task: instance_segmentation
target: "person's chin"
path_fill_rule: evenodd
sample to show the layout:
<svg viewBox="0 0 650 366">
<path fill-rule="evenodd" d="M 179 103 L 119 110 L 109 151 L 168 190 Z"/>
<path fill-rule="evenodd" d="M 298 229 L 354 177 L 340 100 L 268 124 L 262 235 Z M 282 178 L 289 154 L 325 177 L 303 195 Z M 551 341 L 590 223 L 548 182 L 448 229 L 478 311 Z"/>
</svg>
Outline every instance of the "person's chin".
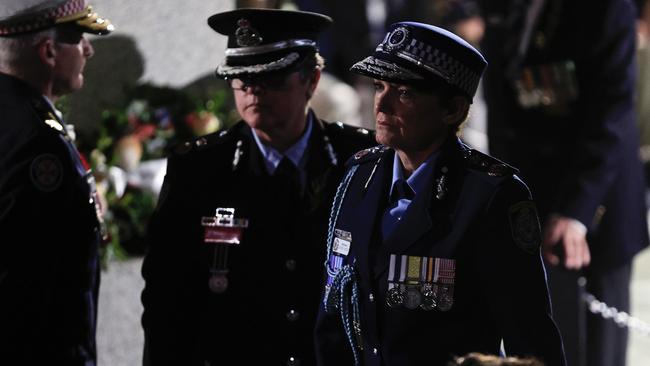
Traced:
<svg viewBox="0 0 650 366">
<path fill-rule="evenodd" d="M 377 143 L 383 145 L 391 147 L 395 144 L 397 139 L 396 138 L 395 134 L 394 134 L 389 131 L 385 129 L 380 129 L 378 128 L 376 132 L 376 139 Z"/>
</svg>

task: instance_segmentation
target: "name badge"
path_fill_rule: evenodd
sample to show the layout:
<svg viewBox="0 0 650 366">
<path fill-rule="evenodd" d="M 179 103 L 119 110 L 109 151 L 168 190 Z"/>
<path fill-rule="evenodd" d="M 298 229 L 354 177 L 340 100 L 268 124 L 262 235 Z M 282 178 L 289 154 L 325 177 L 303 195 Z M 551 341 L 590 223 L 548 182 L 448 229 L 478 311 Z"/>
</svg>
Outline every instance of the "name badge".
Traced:
<svg viewBox="0 0 650 366">
<path fill-rule="evenodd" d="M 343 230 L 335 229 L 335 237 L 333 241 L 333 245 L 332 250 L 336 253 L 345 256 L 347 256 L 349 253 L 351 245 L 351 233 Z"/>
<path fill-rule="evenodd" d="M 228 256 L 229 246 L 239 244 L 242 238 L 243 230 L 248 227 L 248 219 L 234 219 L 234 208 L 217 208 L 214 216 L 206 217 L 202 217 L 201 224 L 204 228 L 204 243 L 215 243 L 212 249 L 214 253 L 213 258 L 213 262 L 210 268 L 210 278 L 208 282 L 208 286 L 211 291 L 216 294 L 221 294 L 227 290 L 229 282 L 227 277 L 229 272 L 228 263 Z"/>
<path fill-rule="evenodd" d="M 241 240 L 244 229 L 248 227 L 248 219 L 234 219 L 234 208 L 218 208 L 214 217 L 202 217 L 201 224 L 204 228 L 204 242 L 207 243 L 230 244 L 239 244 Z"/>
</svg>

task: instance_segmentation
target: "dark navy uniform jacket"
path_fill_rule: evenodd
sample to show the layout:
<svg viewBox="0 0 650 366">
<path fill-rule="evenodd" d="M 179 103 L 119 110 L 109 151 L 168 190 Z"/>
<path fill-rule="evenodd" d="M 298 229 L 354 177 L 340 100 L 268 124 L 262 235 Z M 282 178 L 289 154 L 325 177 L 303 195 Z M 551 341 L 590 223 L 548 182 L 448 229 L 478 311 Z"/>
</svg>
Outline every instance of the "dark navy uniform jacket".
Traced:
<svg viewBox="0 0 650 366">
<path fill-rule="evenodd" d="M 552 319 L 544 269 L 539 253 L 539 225 L 528 188 L 515 174 L 515 170 L 499 161 L 465 146 L 455 138 L 443 147 L 435 165 L 436 184 L 432 187 L 431 201 L 424 202 L 416 195 L 395 231 L 385 241 L 381 236 L 381 218 L 386 207 L 392 176 L 393 150 L 379 147 L 359 153 L 350 163 L 350 169 L 357 169 L 350 181 L 338 213 L 333 211 L 333 229 L 349 234 L 349 252 L 343 259 L 343 266 L 349 265 L 354 274 L 360 317 L 359 332 L 352 332 L 363 365 L 445 365 L 454 356 L 460 356 L 470 352 L 498 354 L 502 338 L 508 355 L 531 355 L 543 359 L 547 365 L 564 365 L 562 341 Z M 455 275 L 451 307 L 447 311 L 412 309 L 402 306 L 392 307 L 387 304 L 388 281 L 391 255 L 455 260 Z M 316 330 L 318 365 L 353 365 L 349 339 L 338 312 L 328 313 L 322 303 Z M 350 313 L 354 310 L 350 297 L 354 290 L 344 289 L 333 301 L 348 301 Z M 329 255 L 327 266 L 336 267 L 331 262 L 335 256 Z"/>
<path fill-rule="evenodd" d="M 44 97 L 20 80 L 0 73 L 0 177 L 0 365 L 95 365 L 95 337 L 97 294 L 99 282 L 98 247 L 100 239 L 98 218 L 94 201 L 92 177 L 65 131 L 63 122 L 58 119 Z"/>
<path fill-rule="evenodd" d="M 150 225 L 148 238 L 149 248 L 143 267 L 146 286 L 142 296 L 144 306 L 143 325 L 145 332 L 145 365 L 200 365 L 271 364 L 314 365 L 313 330 L 318 306 L 327 217 L 335 190 L 344 171 L 344 163 L 354 152 L 374 144 L 374 137 L 365 130 L 354 128 L 339 123 L 329 124 L 312 117 L 314 122 L 307 150 L 307 181 L 303 198 L 299 198 L 284 189 L 286 182 L 278 181 L 266 171 L 261 153 L 252 136 L 252 131 L 243 121 L 228 130 L 201 138 L 180 147 L 168 160 L 168 169 L 158 208 Z M 223 293 L 212 293 L 208 285 L 217 244 L 204 244 L 204 228 L 201 224 L 202 217 L 214 216 L 217 207 L 236 209 L 233 216 L 250 220 L 239 244 L 228 249 L 228 285 Z"/>
<path fill-rule="evenodd" d="M 562 1 L 552 0 L 547 2 L 531 32 L 530 42 L 519 62 L 513 62 L 520 32 L 507 23 L 517 9 L 508 2 L 485 2 L 492 8 L 486 10 L 487 28 L 482 48 L 490 62 L 484 80 L 488 109 L 488 132 L 490 143 L 490 153 L 515 165 L 520 169 L 522 178 L 528 183 L 537 202 L 543 219 L 549 214 L 556 213 L 577 219 L 590 230 L 588 239 L 592 257 L 591 268 L 606 270 L 630 262 L 634 255 L 648 245 L 644 184 L 634 109 L 635 57 L 634 9 L 630 0 L 600 1 Z M 525 98 L 535 93 L 543 97 L 540 104 Z M 508 66 L 513 70 L 506 79 Z M 525 12 L 519 11 L 519 17 L 524 18 Z M 517 101 L 523 96 L 523 104 Z"/>
</svg>

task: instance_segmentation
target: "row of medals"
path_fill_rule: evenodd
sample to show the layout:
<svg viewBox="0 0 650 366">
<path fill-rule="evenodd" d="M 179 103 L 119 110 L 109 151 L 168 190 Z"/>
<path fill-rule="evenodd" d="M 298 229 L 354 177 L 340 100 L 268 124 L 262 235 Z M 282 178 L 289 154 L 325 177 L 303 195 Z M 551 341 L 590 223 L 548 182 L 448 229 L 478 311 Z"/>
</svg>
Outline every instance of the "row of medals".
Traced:
<svg viewBox="0 0 650 366">
<path fill-rule="evenodd" d="M 447 285 L 427 283 L 420 285 L 408 285 L 395 283 L 393 287 L 388 290 L 386 301 L 387 305 L 393 308 L 404 307 L 411 310 L 419 308 L 426 311 L 430 311 L 436 309 L 444 312 L 450 310 L 453 304 L 453 285 Z"/>
</svg>

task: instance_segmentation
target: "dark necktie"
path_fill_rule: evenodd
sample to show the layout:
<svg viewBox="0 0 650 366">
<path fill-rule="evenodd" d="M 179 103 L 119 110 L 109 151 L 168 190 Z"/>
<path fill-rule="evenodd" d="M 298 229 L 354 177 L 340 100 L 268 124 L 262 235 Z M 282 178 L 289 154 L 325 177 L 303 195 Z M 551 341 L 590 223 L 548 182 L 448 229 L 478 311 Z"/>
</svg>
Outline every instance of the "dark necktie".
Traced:
<svg viewBox="0 0 650 366">
<path fill-rule="evenodd" d="M 384 240 L 386 239 L 399 224 L 402 218 L 405 214 L 410 204 L 414 197 L 414 192 L 405 180 L 400 179 L 395 182 L 389 201 L 389 204 L 383 216 L 382 223 L 382 233 Z"/>
<path fill-rule="evenodd" d="M 278 193 L 287 198 L 298 200 L 302 195 L 299 172 L 297 168 L 290 159 L 284 157 L 273 174 L 273 180 L 275 181 L 279 191 Z"/>
</svg>

